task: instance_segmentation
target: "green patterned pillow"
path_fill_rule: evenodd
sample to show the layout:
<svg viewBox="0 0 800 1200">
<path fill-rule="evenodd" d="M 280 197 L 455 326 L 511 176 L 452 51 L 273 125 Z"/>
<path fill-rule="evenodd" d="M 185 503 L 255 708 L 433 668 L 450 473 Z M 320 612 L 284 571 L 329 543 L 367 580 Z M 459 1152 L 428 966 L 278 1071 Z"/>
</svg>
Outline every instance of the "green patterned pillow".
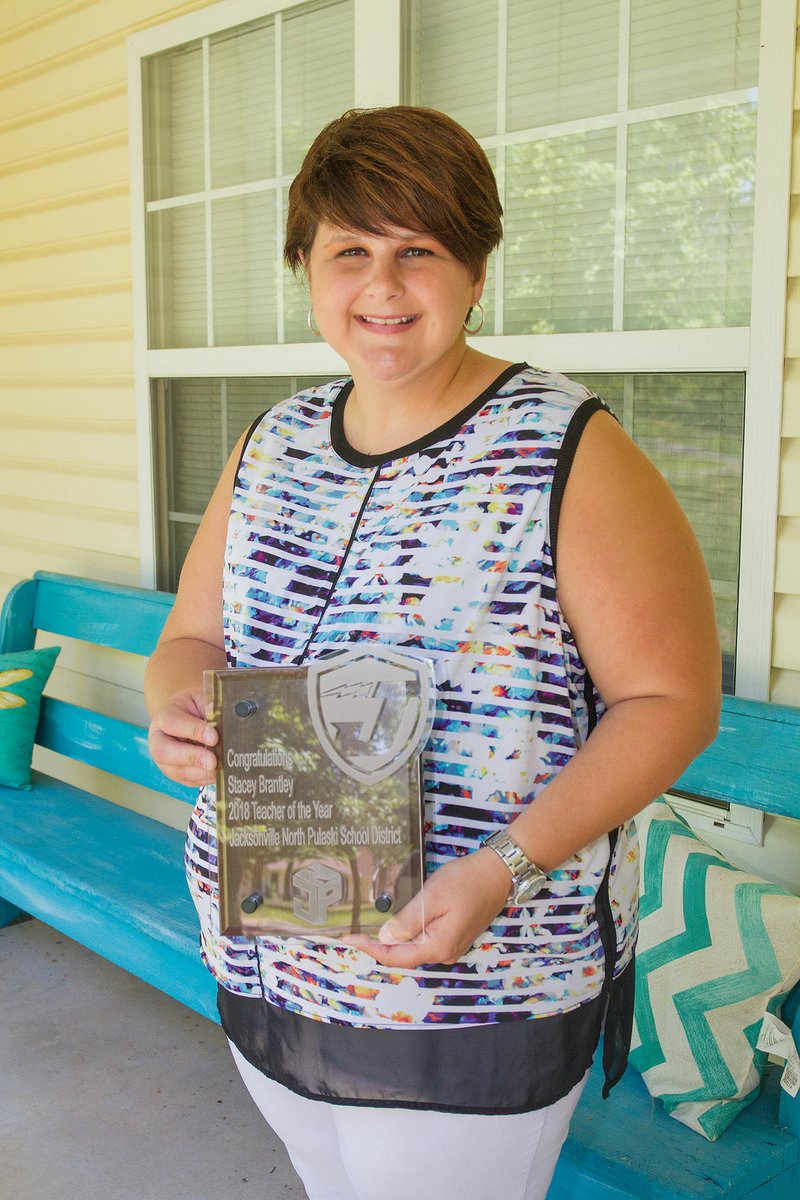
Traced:
<svg viewBox="0 0 800 1200">
<path fill-rule="evenodd" d="M 42 649 L 0 654 L 0 785 L 18 788 L 30 788 L 32 755 L 39 715 L 41 696 L 60 650 L 59 646 Z"/>
<path fill-rule="evenodd" d="M 636 819 L 641 848 L 641 921 L 636 963 L 635 1021 L 630 1062 L 640 1071 L 651 1094 L 660 1098 L 671 1115 L 713 1142 L 758 1094 L 767 1058 L 755 1046 L 765 1010 L 775 1011 L 800 977 L 800 898 L 780 887 L 737 869 L 694 834 L 663 800 L 654 802 Z"/>
</svg>

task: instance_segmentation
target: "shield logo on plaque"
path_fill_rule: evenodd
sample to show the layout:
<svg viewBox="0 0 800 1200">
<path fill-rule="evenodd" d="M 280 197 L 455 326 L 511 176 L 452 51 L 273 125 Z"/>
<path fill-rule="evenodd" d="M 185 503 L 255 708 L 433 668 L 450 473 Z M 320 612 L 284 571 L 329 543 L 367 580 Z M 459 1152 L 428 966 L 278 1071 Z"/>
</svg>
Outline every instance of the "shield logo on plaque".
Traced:
<svg viewBox="0 0 800 1200">
<path fill-rule="evenodd" d="M 311 720 L 320 745 L 342 772 L 360 783 L 377 783 L 396 773 L 419 750 L 430 726 L 432 699 L 429 667 L 385 648 L 372 647 L 362 653 L 353 650 L 313 661 L 308 666 L 308 703 Z"/>
</svg>

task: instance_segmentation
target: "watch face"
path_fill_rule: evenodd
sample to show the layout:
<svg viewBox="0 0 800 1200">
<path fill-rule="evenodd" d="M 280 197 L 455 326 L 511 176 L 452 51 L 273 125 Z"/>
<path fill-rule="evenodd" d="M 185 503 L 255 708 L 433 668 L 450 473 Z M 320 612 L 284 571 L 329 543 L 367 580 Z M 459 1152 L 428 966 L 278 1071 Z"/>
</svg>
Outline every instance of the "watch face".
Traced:
<svg viewBox="0 0 800 1200">
<path fill-rule="evenodd" d="M 524 904 L 538 894 L 542 887 L 545 881 L 543 875 L 538 875 L 527 881 L 519 883 L 514 889 L 513 902 L 517 904 Z"/>
</svg>

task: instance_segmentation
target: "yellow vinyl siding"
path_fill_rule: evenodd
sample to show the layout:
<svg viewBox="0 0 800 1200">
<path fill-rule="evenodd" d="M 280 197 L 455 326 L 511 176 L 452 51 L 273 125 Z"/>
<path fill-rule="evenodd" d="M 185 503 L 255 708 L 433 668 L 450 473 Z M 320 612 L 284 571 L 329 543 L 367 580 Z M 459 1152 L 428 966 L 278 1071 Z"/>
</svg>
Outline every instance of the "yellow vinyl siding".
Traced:
<svg viewBox="0 0 800 1200">
<path fill-rule="evenodd" d="M 0 553 L 0 592 L 40 568 L 135 584 L 140 582 L 136 418 L 135 414 L 128 127 L 127 37 L 139 29 L 206 6 L 208 0 L 177 4 L 154 0 L 55 3 L 51 0 L 30 0 L 24 5 L 0 5 Z M 119 718 L 143 723 L 142 665 L 135 657 L 67 644 L 48 688 L 53 694 L 101 708 Z M 186 823 L 185 806 L 112 781 L 89 768 L 67 767 L 56 756 L 37 751 L 37 764 L 174 824 Z"/>
</svg>

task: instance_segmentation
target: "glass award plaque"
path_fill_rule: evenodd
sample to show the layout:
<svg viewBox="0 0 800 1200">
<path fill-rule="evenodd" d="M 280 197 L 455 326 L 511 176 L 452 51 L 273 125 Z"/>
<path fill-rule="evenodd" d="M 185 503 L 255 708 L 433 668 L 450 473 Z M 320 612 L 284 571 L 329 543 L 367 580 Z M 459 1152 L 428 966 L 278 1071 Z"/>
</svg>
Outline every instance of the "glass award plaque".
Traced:
<svg viewBox="0 0 800 1200">
<path fill-rule="evenodd" d="M 218 728 L 216 791 L 221 935 L 335 936 L 375 931 L 421 888 L 424 875 L 422 794 L 420 753 L 431 732 L 435 694 L 432 662 L 376 647 L 335 653 L 300 667 L 237 668 L 205 672 L 209 722 Z"/>
</svg>

